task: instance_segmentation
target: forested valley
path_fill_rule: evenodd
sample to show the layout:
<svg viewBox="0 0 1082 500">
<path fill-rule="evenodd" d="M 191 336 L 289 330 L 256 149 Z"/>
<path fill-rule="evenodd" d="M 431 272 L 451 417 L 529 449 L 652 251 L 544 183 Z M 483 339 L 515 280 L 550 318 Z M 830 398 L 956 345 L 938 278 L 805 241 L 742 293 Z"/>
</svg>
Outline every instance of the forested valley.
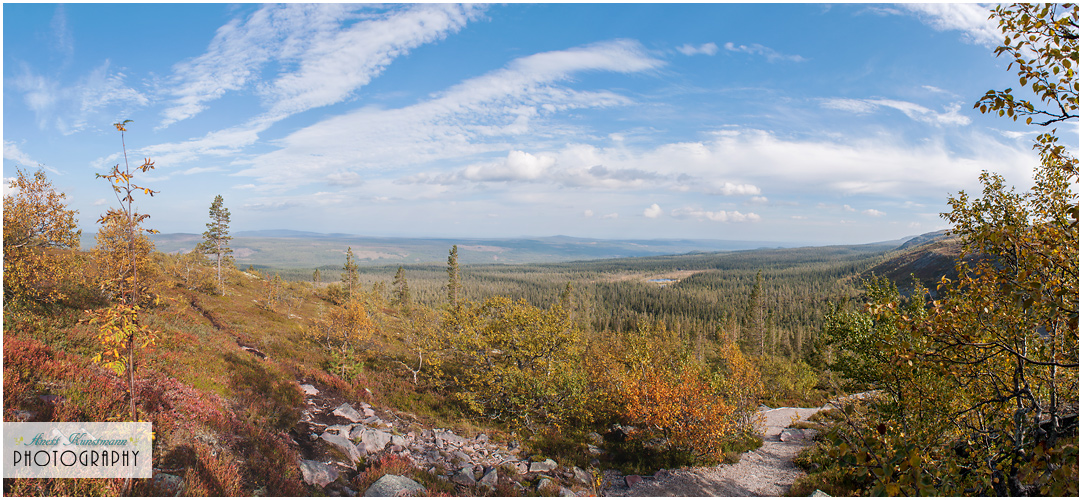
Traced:
<svg viewBox="0 0 1082 500">
<path fill-rule="evenodd" d="M 808 424 L 818 437 L 795 461 L 809 473 L 794 484 L 791 494 L 1078 496 L 1078 164 L 1053 130 L 1037 137 L 1033 187 L 1018 193 L 993 172 L 981 176 L 983 192 L 950 197 L 949 232 L 898 243 L 737 251 L 531 265 L 459 265 L 457 245 L 448 249 L 446 263 L 361 268 L 351 248 L 343 248 L 342 265 L 312 269 L 237 268 L 231 260 L 230 212 L 223 196 L 212 199 L 202 243 L 189 253 L 166 254 L 153 249 L 151 214 L 139 213 L 136 202 L 157 193 L 138 184 L 155 163 L 118 164 L 98 182 L 116 194 L 117 205 L 100 217 L 94 250 L 80 252 L 77 216 L 43 171 L 19 171 L 4 202 L 4 420 L 29 422 L 153 422 L 153 479 L 4 479 L 4 494 L 32 496 L 145 495 L 240 496 L 359 495 L 391 475 L 407 478 L 415 495 L 604 495 L 607 470 L 636 478 L 687 467 L 731 463 L 762 444 L 759 415 L 762 405 L 824 407 Z M 1043 111 L 1006 91 L 991 91 L 976 104 L 984 112 L 1053 123 L 1077 121 L 1077 7 L 997 6 L 1005 32 L 1028 36 L 999 50 L 1017 58 L 1020 75 L 1047 105 Z M 130 123 L 114 124 L 123 142 Z"/>
</svg>

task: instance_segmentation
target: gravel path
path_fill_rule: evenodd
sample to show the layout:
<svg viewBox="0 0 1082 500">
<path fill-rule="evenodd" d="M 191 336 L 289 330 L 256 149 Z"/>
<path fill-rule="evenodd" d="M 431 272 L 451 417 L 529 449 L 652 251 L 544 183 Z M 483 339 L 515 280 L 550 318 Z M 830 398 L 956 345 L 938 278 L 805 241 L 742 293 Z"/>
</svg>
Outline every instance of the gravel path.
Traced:
<svg viewBox="0 0 1082 500">
<path fill-rule="evenodd" d="M 791 461 L 796 454 L 811 443 L 804 441 L 781 442 L 779 438 L 783 429 L 792 424 L 794 414 L 802 421 L 818 412 L 821 408 L 777 408 L 763 411 L 764 421 L 764 444 L 759 449 L 745 452 L 737 463 L 712 467 L 701 467 L 672 471 L 664 479 L 640 482 L 628 490 L 614 494 L 621 496 L 643 496 L 650 497 L 673 496 L 707 496 L 720 497 L 743 496 L 780 496 L 786 494 L 795 480 L 804 473 Z"/>
</svg>

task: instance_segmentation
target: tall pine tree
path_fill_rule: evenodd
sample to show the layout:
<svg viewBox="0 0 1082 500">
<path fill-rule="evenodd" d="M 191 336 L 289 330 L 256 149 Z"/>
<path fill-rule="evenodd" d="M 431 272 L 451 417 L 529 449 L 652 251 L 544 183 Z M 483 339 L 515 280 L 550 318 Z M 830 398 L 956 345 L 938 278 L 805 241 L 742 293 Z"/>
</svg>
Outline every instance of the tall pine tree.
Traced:
<svg viewBox="0 0 1082 500">
<path fill-rule="evenodd" d="M 409 286 L 404 272 L 404 268 L 400 266 L 395 274 L 393 282 L 393 302 L 403 313 L 408 314 L 410 308 L 411 296 Z"/>
<path fill-rule="evenodd" d="M 347 296 L 349 300 L 353 300 L 356 287 L 358 286 L 359 280 L 358 266 L 354 260 L 354 256 L 351 247 L 347 247 L 346 261 L 343 268 L 342 279 L 347 288 Z"/>
<path fill-rule="evenodd" d="M 229 234 L 230 211 L 223 206 L 224 202 L 222 195 L 217 195 L 210 206 L 209 213 L 211 221 L 206 224 L 207 230 L 203 233 L 204 241 L 199 245 L 198 249 L 202 254 L 215 256 L 217 274 L 218 288 L 222 291 L 222 276 L 221 271 L 223 262 L 227 263 L 231 260 L 230 256 L 233 252 L 228 245 L 232 238 Z"/>
<path fill-rule="evenodd" d="M 448 276 L 448 281 L 447 290 L 450 307 L 452 311 L 459 311 L 461 307 L 462 297 L 462 286 L 460 280 L 457 245 L 453 245 L 449 253 L 447 270 Z"/>
</svg>

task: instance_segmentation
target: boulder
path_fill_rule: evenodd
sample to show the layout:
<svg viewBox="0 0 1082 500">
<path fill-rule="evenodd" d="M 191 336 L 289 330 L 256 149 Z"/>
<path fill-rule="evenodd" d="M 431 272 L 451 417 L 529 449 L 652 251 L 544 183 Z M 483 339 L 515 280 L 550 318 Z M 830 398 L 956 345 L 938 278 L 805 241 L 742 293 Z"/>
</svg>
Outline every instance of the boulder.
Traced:
<svg viewBox="0 0 1082 500">
<path fill-rule="evenodd" d="M 643 480 L 641 476 L 635 475 L 629 475 L 624 477 L 625 482 L 629 488 L 630 488 L 639 483 Z"/>
<path fill-rule="evenodd" d="M 350 441 L 347 437 L 335 434 L 324 432 L 320 437 L 340 451 L 346 456 L 352 465 L 357 463 L 364 455 L 362 451 Z"/>
<path fill-rule="evenodd" d="M 795 429 L 787 428 L 782 430 L 779 438 L 781 442 L 804 441 L 813 439 L 817 432 L 813 429 Z"/>
<path fill-rule="evenodd" d="M 464 452 L 456 450 L 452 454 L 455 458 L 458 463 L 462 465 L 468 464 L 472 464 L 472 458 Z"/>
<path fill-rule="evenodd" d="M 816 489 L 813 493 L 808 496 L 813 497 L 829 497 L 832 496 L 818 489 Z"/>
<path fill-rule="evenodd" d="M 420 491 L 424 491 L 424 486 L 411 479 L 401 476 L 388 474 L 383 476 L 374 483 L 365 491 L 364 496 L 369 497 L 383 497 L 410 496 Z"/>
<path fill-rule="evenodd" d="M 545 472 L 553 470 L 557 467 L 557 463 L 551 459 L 547 459 L 542 462 L 531 462 L 529 468 L 529 472 Z"/>
<path fill-rule="evenodd" d="M 475 486 L 477 482 L 474 477 L 473 466 L 468 466 L 460 469 L 451 479 L 452 482 L 468 487 Z"/>
<path fill-rule="evenodd" d="M 526 462 L 522 461 L 518 461 L 510 463 L 515 467 L 517 474 L 524 474 L 529 472 L 529 466 Z"/>
<path fill-rule="evenodd" d="M 599 433 L 595 432 L 591 432 L 586 435 L 586 437 L 593 445 L 600 446 L 604 444 L 604 438 Z"/>
<path fill-rule="evenodd" d="M 559 495 L 562 497 L 576 497 L 577 495 L 574 491 L 566 487 L 561 486 L 559 489 Z"/>
<path fill-rule="evenodd" d="M 576 466 L 572 468 L 572 472 L 573 476 L 577 482 L 588 485 L 593 481 L 589 473 L 580 468 Z"/>
<path fill-rule="evenodd" d="M 342 417 L 354 422 L 361 422 L 365 418 L 353 408 L 347 403 L 343 403 L 333 411 L 333 415 Z"/>
<path fill-rule="evenodd" d="M 299 464 L 304 481 L 309 484 L 318 486 L 322 488 L 338 479 L 339 475 L 338 469 L 333 466 L 316 461 L 306 460 L 301 460 Z"/>
<path fill-rule="evenodd" d="M 183 478 L 174 475 L 162 473 L 158 473 L 153 476 L 152 486 L 158 493 L 164 496 L 178 496 L 184 488 L 184 482 Z"/>
<path fill-rule="evenodd" d="M 318 395 L 320 391 L 313 386 L 309 384 L 304 384 L 300 386 L 305 395 L 313 396 Z"/>
<path fill-rule="evenodd" d="M 557 484 L 550 478 L 546 477 L 542 477 L 538 484 L 537 489 L 538 491 L 547 490 L 553 490 L 557 488 Z"/>
<path fill-rule="evenodd" d="M 345 425 L 332 425 L 325 428 L 325 432 L 329 432 L 347 437 L 350 436 L 352 430 L 355 424 L 347 424 Z"/>
<path fill-rule="evenodd" d="M 350 435 L 351 439 L 359 439 L 362 444 L 365 451 L 370 454 L 378 452 L 384 449 L 391 441 L 392 437 L 390 433 L 385 431 L 363 427 L 356 427 Z"/>
<path fill-rule="evenodd" d="M 442 440 L 443 442 L 452 444 L 456 446 L 461 446 L 467 443 L 466 439 L 456 435 L 453 432 L 447 431 L 436 432 L 436 436 L 437 441 Z"/>
<path fill-rule="evenodd" d="M 480 481 L 480 483 L 493 487 L 497 485 L 499 478 L 499 474 L 497 468 L 491 468 L 488 472 L 483 475 Z"/>
</svg>

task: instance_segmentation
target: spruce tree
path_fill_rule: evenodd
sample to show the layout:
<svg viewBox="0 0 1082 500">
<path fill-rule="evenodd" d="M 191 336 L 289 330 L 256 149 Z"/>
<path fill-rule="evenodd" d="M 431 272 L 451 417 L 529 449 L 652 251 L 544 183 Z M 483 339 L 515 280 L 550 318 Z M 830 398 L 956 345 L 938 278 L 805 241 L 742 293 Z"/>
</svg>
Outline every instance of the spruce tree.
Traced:
<svg viewBox="0 0 1082 500">
<path fill-rule="evenodd" d="M 457 245 L 453 245 L 448 258 L 448 265 L 447 269 L 448 277 L 447 293 L 450 306 L 453 311 L 457 311 L 461 308 L 462 292 L 462 288 L 460 280 L 459 271 L 458 254 Z"/>
<path fill-rule="evenodd" d="M 764 307 L 762 303 L 762 279 L 761 269 L 757 272 L 755 284 L 749 297 L 744 319 L 745 333 L 744 337 L 746 349 L 750 352 L 760 355 L 765 354 L 765 343 L 766 339 L 764 311 Z"/>
<path fill-rule="evenodd" d="M 230 211 L 223 206 L 224 202 L 222 195 L 217 195 L 210 206 L 209 213 L 211 221 L 206 224 L 207 230 L 203 233 L 204 241 L 199 245 L 198 250 L 205 255 L 214 255 L 216 263 L 218 287 L 222 290 L 222 279 L 221 270 L 223 261 L 229 263 L 229 255 L 233 253 L 228 244 L 232 238 L 228 233 L 230 218 Z"/>
<path fill-rule="evenodd" d="M 358 266 L 355 262 L 353 253 L 351 247 L 347 247 L 346 261 L 343 268 L 342 281 L 347 285 L 347 298 L 351 301 L 354 297 L 354 292 L 359 282 Z"/>
<path fill-rule="evenodd" d="M 409 312 L 411 297 L 409 286 L 404 272 L 404 268 L 400 266 L 395 274 L 393 282 L 393 302 L 403 313 L 408 314 Z"/>
</svg>

